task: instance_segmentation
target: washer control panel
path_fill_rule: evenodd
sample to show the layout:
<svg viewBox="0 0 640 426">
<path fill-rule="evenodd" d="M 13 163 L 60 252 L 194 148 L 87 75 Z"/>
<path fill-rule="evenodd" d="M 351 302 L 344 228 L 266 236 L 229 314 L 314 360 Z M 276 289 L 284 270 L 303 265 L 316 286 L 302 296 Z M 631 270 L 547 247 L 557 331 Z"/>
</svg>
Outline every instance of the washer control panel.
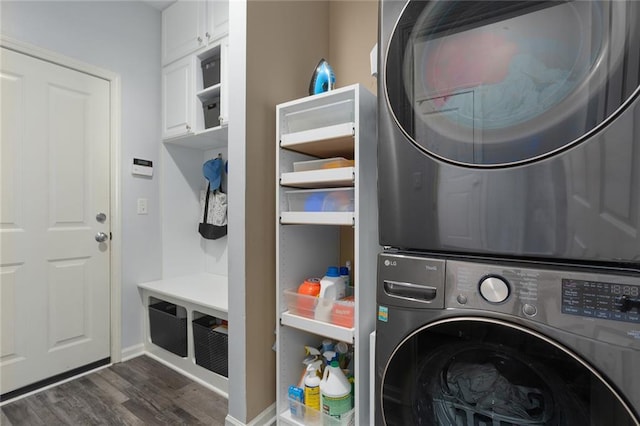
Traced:
<svg viewBox="0 0 640 426">
<path fill-rule="evenodd" d="M 562 279 L 562 312 L 566 314 L 629 322 L 640 323 L 640 286 L 578 279 Z"/>
<path fill-rule="evenodd" d="M 611 343 L 640 348 L 640 276 L 636 274 L 613 274 L 608 270 L 602 270 L 516 262 L 492 263 L 481 261 L 446 259 L 445 309 L 457 309 L 475 314 L 488 315 L 498 314 L 510 316 Z"/>
<path fill-rule="evenodd" d="M 413 254 L 393 253 L 382 253 L 378 260 L 377 302 L 380 308 L 409 308 L 423 310 L 446 310 L 452 315 L 478 315 L 508 318 L 528 324 L 535 323 L 558 330 L 640 350 L 640 274 L 629 272 L 625 273 L 560 265 L 518 262 L 490 262 L 486 260 L 457 259 L 445 257 L 430 257 Z"/>
</svg>

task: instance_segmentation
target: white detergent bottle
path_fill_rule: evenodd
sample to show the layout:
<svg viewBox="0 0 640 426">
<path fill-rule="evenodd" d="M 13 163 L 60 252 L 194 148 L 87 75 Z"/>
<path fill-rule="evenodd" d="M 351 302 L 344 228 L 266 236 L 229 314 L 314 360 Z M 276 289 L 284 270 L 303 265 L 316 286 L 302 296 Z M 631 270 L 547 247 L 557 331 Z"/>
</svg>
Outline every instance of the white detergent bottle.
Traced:
<svg viewBox="0 0 640 426">
<path fill-rule="evenodd" d="M 319 299 L 315 309 L 314 319 L 330 323 L 331 317 L 331 313 L 333 306 L 333 301 L 340 299 L 345 297 L 346 287 L 343 277 L 340 277 L 339 268 L 335 266 L 328 267 L 326 275 L 320 280 L 320 288 Z"/>
<path fill-rule="evenodd" d="M 331 364 L 325 367 L 324 373 L 320 385 L 322 412 L 332 417 L 343 420 L 346 414 L 353 408 L 353 400 L 351 392 L 351 385 L 349 381 L 342 371 L 339 366 L 338 361 L 334 360 Z"/>
</svg>

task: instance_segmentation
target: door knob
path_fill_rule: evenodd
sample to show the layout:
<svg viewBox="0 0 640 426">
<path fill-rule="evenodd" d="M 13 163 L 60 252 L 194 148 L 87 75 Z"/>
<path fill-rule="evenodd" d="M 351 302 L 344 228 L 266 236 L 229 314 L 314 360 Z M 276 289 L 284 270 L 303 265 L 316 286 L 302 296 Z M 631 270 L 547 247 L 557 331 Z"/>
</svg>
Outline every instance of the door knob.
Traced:
<svg viewBox="0 0 640 426">
<path fill-rule="evenodd" d="M 107 234 L 103 232 L 100 232 L 95 235 L 95 240 L 98 242 L 104 242 L 108 239 L 108 235 Z"/>
</svg>

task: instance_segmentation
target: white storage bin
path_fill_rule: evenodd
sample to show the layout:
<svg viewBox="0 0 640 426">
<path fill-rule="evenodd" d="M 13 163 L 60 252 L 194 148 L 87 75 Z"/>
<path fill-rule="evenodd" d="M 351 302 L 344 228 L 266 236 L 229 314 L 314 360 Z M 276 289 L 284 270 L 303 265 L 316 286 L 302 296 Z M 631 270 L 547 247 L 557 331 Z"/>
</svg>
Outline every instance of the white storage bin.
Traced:
<svg viewBox="0 0 640 426">
<path fill-rule="evenodd" d="M 331 189 L 319 189 L 307 190 L 287 191 L 286 195 L 289 209 L 290 212 L 354 212 L 354 188 L 333 188 Z"/>
<path fill-rule="evenodd" d="M 348 160 L 343 157 L 336 157 L 330 158 L 317 160 L 305 161 L 293 162 L 293 172 L 299 172 L 326 169 L 349 167 L 354 167 L 354 160 Z"/>
<path fill-rule="evenodd" d="M 350 123 L 354 121 L 354 103 L 353 99 L 347 99 L 339 101 L 327 102 L 326 98 L 315 102 L 310 102 L 313 106 L 306 108 L 297 106 L 284 113 L 282 127 L 285 130 L 281 133 L 295 133 L 345 123 Z M 344 94 L 348 96 L 351 94 Z"/>
</svg>

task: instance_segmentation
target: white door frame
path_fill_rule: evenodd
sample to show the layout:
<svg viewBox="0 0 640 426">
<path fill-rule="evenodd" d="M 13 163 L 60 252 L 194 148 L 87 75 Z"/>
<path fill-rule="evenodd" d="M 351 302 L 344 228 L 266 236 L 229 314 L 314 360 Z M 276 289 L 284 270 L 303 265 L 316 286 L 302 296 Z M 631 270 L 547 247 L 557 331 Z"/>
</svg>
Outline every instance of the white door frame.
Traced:
<svg viewBox="0 0 640 426">
<path fill-rule="evenodd" d="M 121 155 L 121 87 L 120 76 L 115 73 L 18 40 L 13 39 L 0 34 L 0 45 L 11 50 L 58 65 L 98 77 L 109 82 L 110 90 L 110 168 L 110 225 L 112 237 L 110 244 L 110 349 L 111 364 L 120 362 L 122 357 L 121 326 L 122 321 L 121 308 L 121 204 Z"/>
</svg>

